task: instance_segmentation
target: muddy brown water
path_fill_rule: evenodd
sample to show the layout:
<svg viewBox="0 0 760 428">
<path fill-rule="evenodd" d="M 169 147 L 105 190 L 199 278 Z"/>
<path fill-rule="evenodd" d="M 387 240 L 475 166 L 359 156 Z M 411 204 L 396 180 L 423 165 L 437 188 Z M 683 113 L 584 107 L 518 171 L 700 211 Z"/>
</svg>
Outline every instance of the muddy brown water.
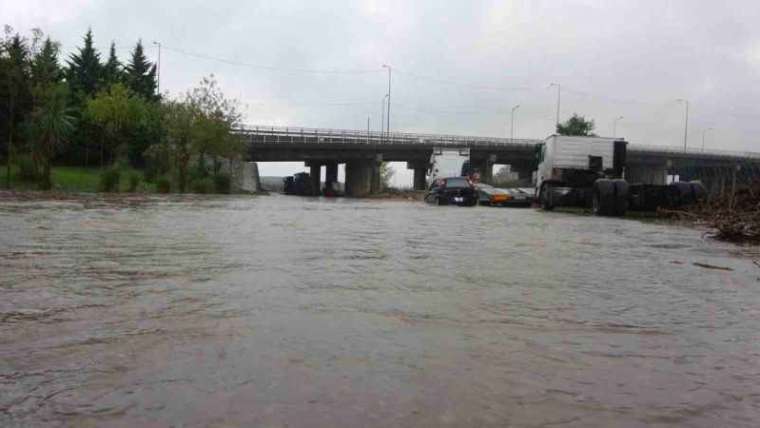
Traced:
<svg viewBox="0 0 760 428">
<path fill-rule="evenodd" d="M 276 196 L 255 197 L 21 200 L 0 201 L 0 426 L 278 426 L 302 427 L 479 426 L 756 426 L 760 417 L 760 274 L 758 250 L 703 238 L 701 230 L 664 224 L 517 209 L 434 207 L 417 202 L 312 199 Z M 709 269 L 693 263 L 732 269 Z"/>
</svg>

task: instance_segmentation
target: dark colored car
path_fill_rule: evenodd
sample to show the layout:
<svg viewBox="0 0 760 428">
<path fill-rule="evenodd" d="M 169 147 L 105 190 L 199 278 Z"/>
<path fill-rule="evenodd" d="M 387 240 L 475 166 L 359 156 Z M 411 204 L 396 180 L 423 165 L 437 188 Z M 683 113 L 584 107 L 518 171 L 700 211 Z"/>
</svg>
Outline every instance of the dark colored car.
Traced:
<svg viewBox="0 0 760 428">
<path fill-rule="evenodd" d="M 313 191 L 310 178 L 308 173 L 298 173 L 293 176 L 288 176 L 283 179 L 284 185 L 284 193 L 290 195 L 295 195 L 308 196 L 313 194 Z"/>
<path fill-rule="evenodd" d="M 436 179 L 431 186 L 425 198 L 426 202 L 431 204 L 442 205 L 475 206 L 478 202 L 478 194 L 476 190 L 466 177 L 452 177 L 450 178 Z"/>
</svg>

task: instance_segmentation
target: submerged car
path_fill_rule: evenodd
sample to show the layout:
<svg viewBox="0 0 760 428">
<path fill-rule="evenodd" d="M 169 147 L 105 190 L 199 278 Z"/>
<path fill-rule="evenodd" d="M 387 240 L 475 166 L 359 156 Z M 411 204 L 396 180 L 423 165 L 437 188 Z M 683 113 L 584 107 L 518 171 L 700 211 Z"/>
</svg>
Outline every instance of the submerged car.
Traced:
<svg viewBox="0 0 760 428">
<path fill-rule="evenodd" d="M 530 206 L 533 201 L 533 195 L 527 190 L 519 188 L 499 188 L 483 183 L 479 183 L 475 185 L 478 192 L 479 200 L 480 205 L 497 206 Z"/>
<path fill-rule="evenodd" d="M 478 192 L 469 180 L 465 177 L 452 177 L 448 178 L 441 178 L 434 181 L 425 197 L 425 201 L 432 204 L 441 205 L 475 206 L 478 202 Z"/>
</svg>

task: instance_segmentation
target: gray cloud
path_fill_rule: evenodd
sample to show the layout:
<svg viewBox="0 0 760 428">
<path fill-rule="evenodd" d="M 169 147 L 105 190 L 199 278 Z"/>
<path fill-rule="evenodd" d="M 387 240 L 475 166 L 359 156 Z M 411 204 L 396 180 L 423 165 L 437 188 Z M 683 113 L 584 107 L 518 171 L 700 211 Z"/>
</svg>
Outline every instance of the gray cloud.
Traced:
<svg viewBox="0 0 760 428">
<path fill-rule="evenodd" d="M 691 102 L 689 145 L 701 145 L 701 131 L 709 126 L 716 129 L 707 140 L 709 147 L 738 150 L 760 150 L 756 136 L 760 130 L 757 81 L 760 76 L 760 32 L 756 23 L 760 8 L 756 1 L 713 2 L 684 0 L 628 2 L 579 0 L 562 2 L 537 0 L 508 2 L 374 1 L 266 2 L 236 1 L 167 1 L 1 0 L 0 12 L 6 22 L 23 32 L 37 25 L 63 43 L 65 52 L 79 45 L 82 35 L 90 25 L 103 52 L 114 39 L 123 57 L 138 38 L 165 43 L 161 87 L 175 94 L 186 90 L 205 74 L 214 73 L 228 93 L 246 103 L 247 121 L 255 124 L 332 127 L 364 129 L 368 115 L 376 129 L 380 118 L 380 102 L 388 84 L 381 63 L 394 65 L 392 125 L 395 130 L 503 136 L 508 133 L 508 111 L 518 103 L 517 136 L 541 138 L 553 131 L 555 91 L 546 87 L 551 81 L 563 84 L 562 117 L 577 112 L 596 119 L 599 134 L 610 134 L 612 120 L 622 114 L 617 133 L 633 142 L 678 146 L 682 140 L 683 108 L 674 99 L 687 97 Z M 182 54 L 179 50 L 248 65 L 238 65 Z M 307 70 L 371 71 L 364 73 L 314 73 Z"/>
</svg>

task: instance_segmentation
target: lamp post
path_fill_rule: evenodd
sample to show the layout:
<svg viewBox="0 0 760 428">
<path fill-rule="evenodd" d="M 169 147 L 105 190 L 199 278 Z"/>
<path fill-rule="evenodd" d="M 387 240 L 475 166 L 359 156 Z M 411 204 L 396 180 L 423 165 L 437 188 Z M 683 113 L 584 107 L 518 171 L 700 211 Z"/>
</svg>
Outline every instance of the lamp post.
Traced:
<svg viewBox="0 0 760 428">
<path fill-rule="evenodd" d="M 623 116 L 619 116 L 613 120 L 613 137 L 616 137 L 617 122 L 620 120 L 624 119 L 624 117 Z"/>
<path fill-rule="evenodd" d="M 510 142 L 513 142 L 514 138 L 514 118 L 515 112 L 520 106 L 519 104 L 514 106 L 511 110 L 511 117 L 510 136 Z"/>
<path fill-rule="evenodd" d="M 715 129 L 711 127 L 711 128 L 704 129 L 702 133 L 702 152 L 704 152 L 705 148 L 705 134 L 710 131 L 714 130 Z"/>
<path fill-rule="evenodd" d="M 387 95 L 388 99 L 387 106 L 387 114 L 386 118 L 387 124 L 387 132 L 390 137 L 390 117 L 391 95 L 391 80 L 392 66 L 385 64 L 381 66 L 388 69 L 388 91 Z"/>
<path fill-rule="evenodd" d="M 556 120 L 556 125 L 558 127 L 560 123 L 560 112 L 561 90 L 561 85 L 557 83 L 552 83 L 548 86 L 551 87 L 556 86 L 557 88 L 557 99 Z M 555 134 L 556 132 L 556 127 L 555 128 Z"/>
<path fill-rule="evenodd" d="M 689 106 L 689 101 L 686 99 L 678 99 L 675 101 L 682 102 L 685 104 L 685 114 L 684 135 L 684 151 L 688 150 L 687 149 L 688 128 Z"/>
<path fill-rule="evenodd" d="M 380 129 L 381 139 L 383 138 L 385 133 L 384 130 L 385 122 L 386 100 L 388 98 L 388 94 L 384 94 L 386 95 L 382 98 L 381 105 L 381 114 Z"/>
</svg>

